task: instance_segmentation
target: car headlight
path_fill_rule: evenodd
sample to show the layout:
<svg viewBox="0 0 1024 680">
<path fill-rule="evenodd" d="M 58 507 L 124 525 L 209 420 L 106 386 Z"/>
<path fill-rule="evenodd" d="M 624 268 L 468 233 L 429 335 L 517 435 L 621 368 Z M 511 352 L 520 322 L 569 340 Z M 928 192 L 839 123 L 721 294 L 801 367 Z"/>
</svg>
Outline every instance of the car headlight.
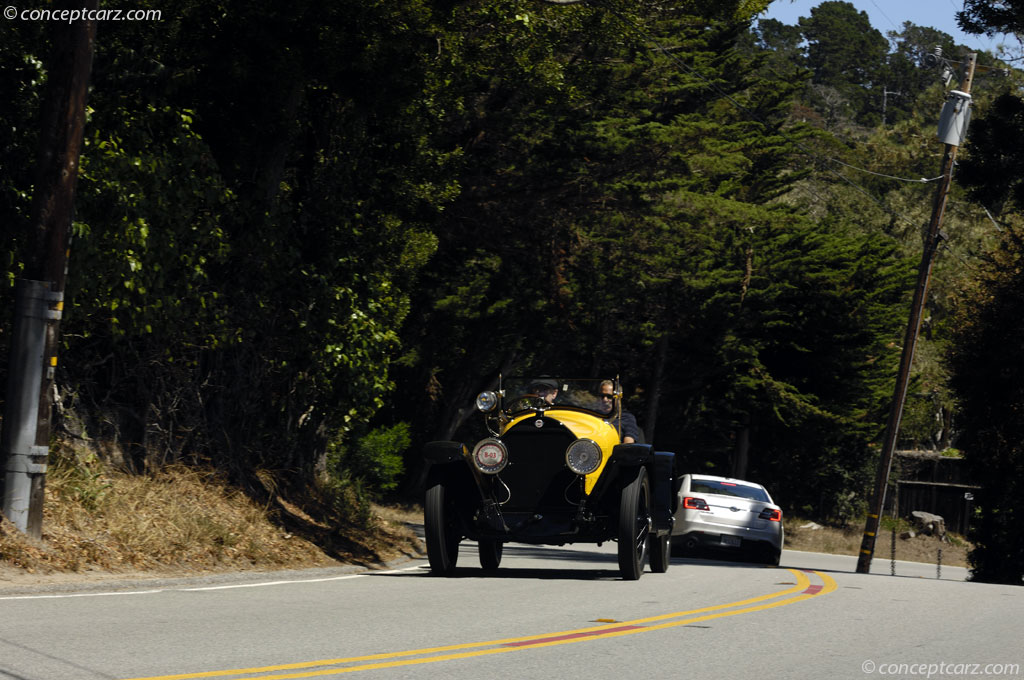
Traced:
<svg viewBox="0 0 1024 680">
<path fill-rule="evenodd" d="M 472 453 L 473 462 L 479 471 L 486 474 L 496 474 L 502 471 L 508 463 L 508 452 L 506 447 L 500 440 L 489 438 L 478 442 Z"/>
<path fill-rule="evenodd" d="M 477 396 L 475 404 L 477 409 L 482 412 L 489 412 L 493 410 L 497 404 L 497 394 L 493 391 L 484 391 Z"/>
<path fill-rule="evenodd" d="M 573 472 L 580 475 L 587 475 L 597 470 L 602 461 L 602 453 L 598 444 L 591 439 L 578 439 L 571 444 L 566 451 L 566 463 Z"/>
</svg>

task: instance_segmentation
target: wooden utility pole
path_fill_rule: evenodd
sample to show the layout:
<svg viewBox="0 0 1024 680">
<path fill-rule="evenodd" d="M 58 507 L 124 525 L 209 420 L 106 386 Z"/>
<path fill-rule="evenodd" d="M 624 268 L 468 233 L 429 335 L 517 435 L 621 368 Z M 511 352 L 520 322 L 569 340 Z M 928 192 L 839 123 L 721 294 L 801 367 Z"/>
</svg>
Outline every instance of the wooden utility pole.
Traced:
<svg viewBox="0 0 1024 680">
<path fill-rule="evenodd" d="M 72 223 L 74 195 L 85 122 L 85 106 L 93 57 L 96 19 L 54 22 L 52 59 L 48 65 L 48 81 L 43 107 L 25 275 L 16 288 L 15 317 L 10 353 L 7 397 L 0 449 L 0 461 L 4 462 L 3 513 L 22 531 L 37 538 L 41 537 L 46 465 L 51 427 L 52 395 Z M 99 0 L 67 0 L 55 4 L 95 17 Z"/>
<path fill-rule="evenodd" d="M 935 197 L 932 214 L 924 240 L 924 247 L 904 340 L 898 373 L 875 483 L 873 502 L 868 514 L 856 571 L 860 573 L 869 573 L 881 517 L 883 513 L 890 471 L 908 387 L 911 368 L 924 308 L 933 261 L 941 239 L 940 229 L 952 180 L 952 174 L 958 148 L 961 140 L 954 144 L 946 142 L 940 181 Z M 969 97 L 976 65 L 976 53 L 968 56 L 965 67 L 966 75 L 962 83 L 961 92 Z"/>
</svg>

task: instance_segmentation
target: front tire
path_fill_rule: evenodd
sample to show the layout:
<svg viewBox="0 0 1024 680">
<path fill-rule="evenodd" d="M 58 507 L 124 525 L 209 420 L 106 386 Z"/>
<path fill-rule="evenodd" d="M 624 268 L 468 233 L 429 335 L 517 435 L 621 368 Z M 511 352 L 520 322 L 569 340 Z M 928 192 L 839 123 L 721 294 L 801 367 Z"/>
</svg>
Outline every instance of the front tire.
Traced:
<svg viewBox="0 0 1024 680">
<path fill-rule="evenodd" d="M 493 539 L 482 539 L 478 541 L 479 558 L 481 567 L 485 570 L 492 571 L 498 569 L 501 561 L 503 550 L 503 542 Z"/>
<path fill-rule="evenodd" d="M 621 575 L 624 580 L 638 580 L 642 575 L 652 523 L 650 505 L 650 488 L 646 469 L 641 467 L 635 478 L 623 489 L 620 503 L 618 541 L 618 559 Z"/>
<path fill-rule="evenodd" d="M 426 491 L 424 507 L 424 526 L 429 565 L 433 574 L 451 577 L 454 573 L 458 557 L 459 544 L 461 537 L 453 490 L 445 475 L 439 473 L 431 475 Z"/>
</svg>

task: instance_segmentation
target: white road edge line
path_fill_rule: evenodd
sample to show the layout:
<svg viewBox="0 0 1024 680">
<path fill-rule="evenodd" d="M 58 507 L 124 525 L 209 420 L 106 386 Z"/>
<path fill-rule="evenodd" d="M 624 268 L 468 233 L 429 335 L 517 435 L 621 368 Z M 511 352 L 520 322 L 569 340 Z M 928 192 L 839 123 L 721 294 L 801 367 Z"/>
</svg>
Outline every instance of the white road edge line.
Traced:
<svg viewBox="0 0 1024 680">
<path fill-rule="evenodd" d="M 116 596 L 139 595 L 160 593 L 165 590 L 156 590 L 134 591 L 115 591 L 92 593 L 49 594 L 37 595 L 0 596 L 0 601 L 13 600 L 54 599 L 107 596 Z"/>
<path fill-rule="evenodd" d="M 307 579 L 281 580 L 276 581 L 216 586 L 185 588 L 167 588 L 137 591 L 111 591 L 83 593 L 53 594 L 0 596 L 0 601 L 14 600 L 55 599 L 89 597 L 141 595 L 169 592 L 194 592 L 263 587 L 280 585 L 314 583 L 345 580 L 376 574 L 393 574 L 422 569 L 424 565 L 417 565 L 400 569 L 381 571 L 371 571 L 334 577 Z"/>
</svg>

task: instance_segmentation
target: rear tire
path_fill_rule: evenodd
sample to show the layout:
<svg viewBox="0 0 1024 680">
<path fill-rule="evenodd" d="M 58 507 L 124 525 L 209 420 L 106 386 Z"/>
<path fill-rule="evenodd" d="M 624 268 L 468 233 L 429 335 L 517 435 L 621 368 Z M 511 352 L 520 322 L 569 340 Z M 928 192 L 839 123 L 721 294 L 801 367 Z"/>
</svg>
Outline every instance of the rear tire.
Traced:
<svg viewBox="0 0 1024 680">
<path fill-rule="evenodd" d="M 434 575 L 453 576 L 456 566 L 461 535 L 452 487 L 443 473 L 431 474 L 426 491 L 424 507 L 424 526 L 429 565 Z"/>
<path fill-rule="evenodd" d="M 478 541 L 479 558 L 481 567 L 485 570 L 492 571 L 498 569 L 502 558 L 503 548 L 503 543 L 495 539 L 482 539 Z"/>
<path fill-rule="evenodd" d="M 670 534 L 666 534 L 660 537 L 655 536 L 651 538 L 650 545 L 650 568 L 653 573 L 665 573 L 669 568 L 671 552 L 671 538 Z"/>
<path fill-rule="evenodd" d="M 646 469 L 641 467 L 635 479 L 624 487 L 620 501 L 618 541 L 618 559 L 621 575 L 624 580 L 638 580 L 642 575 L 652 523 L 651 517 L 649 483 Z"/>
</svg>

